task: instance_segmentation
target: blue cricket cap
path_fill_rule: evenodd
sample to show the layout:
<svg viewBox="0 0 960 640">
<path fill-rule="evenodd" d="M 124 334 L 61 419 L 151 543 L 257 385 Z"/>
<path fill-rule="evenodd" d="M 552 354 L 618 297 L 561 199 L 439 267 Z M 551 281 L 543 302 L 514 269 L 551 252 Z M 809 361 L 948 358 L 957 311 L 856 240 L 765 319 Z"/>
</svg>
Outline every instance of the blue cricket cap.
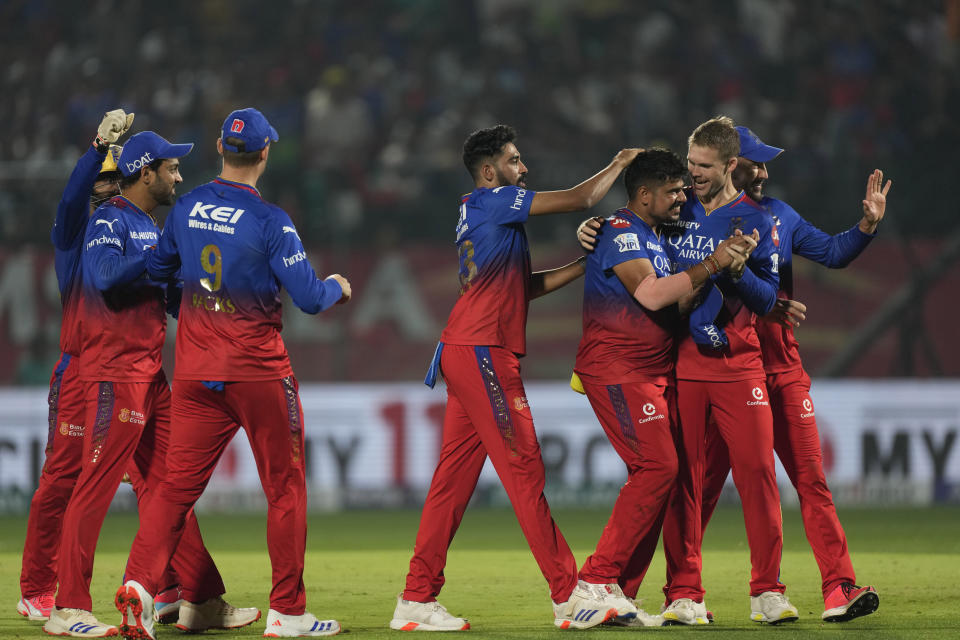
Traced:
<svg viewBox="0 0 960 640">
<path fill-rule="evenodd" d="M 782 148 L 773 147 L 762 142 L 757 135 L 748 128 L 741 126 L 737 126 L 736 129 L 738 133 L 740 142 L 740 151 L 738 155 L 754 162 L 767 162 L 777 157 L 783 152 Z"/>
<path fill-rule="evenodd" d="M 238 152 L 249 152 L 262 150 L 270 141 L 276 142 L 279 138 L 277 131 L 260 111 L 254 108 L 245 108 L 231 112 L 223 123 L 221 139 L 222 146 L 229 151 Z M 243 143 L 236 145 L 232 145 L 227 142 L 228 137 L 239 138 Z"/>
<path fill-rule="evenodd" d="M 179 158 L 188 154 L 193 149 L 194 143 L 172 144 L 154 132 L 150 131 L 144 131 L 131 136 L 123 146 L 119 159 L 118 168 L 125 177 L 131 176 L 158 159 L 166 159 Z"/>
</svg>

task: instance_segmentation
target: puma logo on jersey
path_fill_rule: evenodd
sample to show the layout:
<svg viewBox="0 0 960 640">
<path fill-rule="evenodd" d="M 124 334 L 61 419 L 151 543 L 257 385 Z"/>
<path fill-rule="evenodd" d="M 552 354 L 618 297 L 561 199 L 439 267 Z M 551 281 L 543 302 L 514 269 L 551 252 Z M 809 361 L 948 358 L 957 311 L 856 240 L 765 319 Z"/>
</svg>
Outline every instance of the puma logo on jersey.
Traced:
<svg viewBox="0 0 960 640">
<path fill-rule="evenodd" d="M 98 224 L 104 224 L 108 226 L 111 232 L 113 232 L 113 228 L 112 227 L 113 223 L 117 222 L 119 220 L 115 218 L 112 221 L 108 221 L 104 219 L 99 219 L 95 220 L 95 225 Z"/>
<path fill-rule="evenodd" d="M 285 233 L 293 233 L 299 240 L 299 236 L 295 228 L 290 226 L 282 226 L 282 232 Z"/>
<path fill-rule="evenodd" d="M 199 201 L 195 203 L 189 215 L 192 218 L 198 217 L 204 219 L 209 219 L 216 222 L 234 224 L 237 222 L 245 211 L 244 209 L 237 209 L 233 207 L 219 206 L 212 204 L 205 204 Z"/>
</svg>

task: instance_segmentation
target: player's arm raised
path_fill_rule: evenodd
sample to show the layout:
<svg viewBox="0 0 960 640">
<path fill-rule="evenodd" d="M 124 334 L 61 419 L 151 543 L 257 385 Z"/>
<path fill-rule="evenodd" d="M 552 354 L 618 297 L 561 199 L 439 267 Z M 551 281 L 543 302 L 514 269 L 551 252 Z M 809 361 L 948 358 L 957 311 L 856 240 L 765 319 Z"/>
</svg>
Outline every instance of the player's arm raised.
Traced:
<svg viewBox="0 0 960 640">
<path fill-rule="evenodd" d="M 578 185 L 569 189 L 558 191 L 537 191 L 530 207 L 529 215 L 542 215 L 577 211 L 587 209 L 597 204 L 607 193 L 625 167 L 630 164 L 642 149 L 636 148 L 628 148 L 620 151 L 607 167 Z"/>
<path fill-rule="evenodd" d="M 320 280 L 306 256 L 306 252 L 290 218 L 283 213 L 282 218 L 269 222 L 264 230 L 267 246 L 271 270 L 290 295 L 295 305 L 306 313 L 315 314 L 325 310 L 336 304 L 348 302 L 352 294 L 349 281 L 337 273 Z"/>
</svg>

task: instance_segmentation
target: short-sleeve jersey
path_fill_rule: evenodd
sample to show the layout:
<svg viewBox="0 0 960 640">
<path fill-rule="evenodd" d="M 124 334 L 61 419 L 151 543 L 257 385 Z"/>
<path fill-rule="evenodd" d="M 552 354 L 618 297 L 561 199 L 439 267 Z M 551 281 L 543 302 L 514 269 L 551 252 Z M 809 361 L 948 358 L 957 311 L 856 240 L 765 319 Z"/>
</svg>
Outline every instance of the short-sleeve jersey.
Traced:
<svg viewBox="0 0 960 640">
<path fill-rule="evenodd" d="M 147 382 L 155 379 L 161 368 L 161 351 L 165 336 L 166 323 L 165 306 L 165 284 L 149 280 L 142 268 L 142 255 L 156 245 L 159 237 L 159 229 L 152 217 L 122 196 L 116 196 L 96 210 L 90 218 L 86 230 L 82 258 L 81 345 L 80 378 L 89 381 Z M 97 275 L 112 259 L 119 256 L 141 260 L 137 275 L 130 281 L 119 283 L 101 292 L 95 284 Z"/>
<path fill-rule="evenodd" d="M 675 272 L 683 271 L 700 262 L 713 252 L 719 244 L 739 229 L 747 236 L 756 228 L 760 235 L 760 241 L 748 260 L 748 268 L 775 290 L 778 284 L 779 239 L 769 213 L 740 191 L 736 198 L 708 213 L 696 195 L 691 193 L 681 209 L 679 220 L 663 227 Z M 716 281 L 724 297 L 724 305 L 716 320 L 717 326 L 725 330 L 730 346 L 721 352 L 698 346 L 690 335 L 686 324 L 682 323 L 679 337 L 676 373 L 677 379 L 711 381 L 735 381 L 763 377 L 763 364 L 756 329 L 757 317 L 742 301 L 733 285 L 721 278 Z"/>
<path fill-rule="evenodd" d="M 650 261 L 658 278 L 671 275 L 670 261 L 656 232 L 644 221 L 628 209 L 621 209 L 607 219 L 598 236 L 594 251 L 587 256 L 583 303 L 583 333 L 576 356 L 575 370 L 582 380 L 596 384 L 617 384 L 631 382 L 654 382 L 665 385 L 673 375 L 673 335 L 678 319 L 676 304 L 657 311 L 651 311 L 643 307 L 626 288 L 613 270 L 616 265 L 635 259 L 646 259 Z"/>
<path fill-rule="evenodd" d="M 81 260 L 84 244 L 84 236 L 90 212 L 89 208 L 90 196 L 103 162 L 105 155 L 91 146 L 78 161 L 68 181 L 59 204 L 54 226 L 51 230 L 51 241 L 54 247 L 54 263 L 61 298 L 62 314 L 60 337 L 60 348 L 62 352 L 78 357 L 81 349 L 80 316 L 81 282 Z"/>
<path fill-rule="evenodd" d="M 525 331 L 529 300 L 529 282 L 531 274 L 529 247 L 524 227 L 535 192 L 515 186 L 491 188 L 478 188 L 462 198 L 456 232 L 456 243 L 458 247 L 460 295 L 452 310 L 440 340 L 448 344 L 501 346 L 520 356 L 525 355 Z"/>
<path fill-rule="evenodd" d="M 183 195 L 169 213 L 157 251 L 148 258 L 147 269 L 154 276 L 168 276 L 179 268 L 184 290 L 178 319 L 174 378 L 185 380 L 247 381 L 279 379 L 293 374 L 281 334 L 282 318 L 281 286 L 287 288 L 296 304 L 311 314 L 333 305 L 342 296 L 339 284 L 318 280 L 290 217 L 279 207 L 263 200 L 256 189 L 248 185 L 218 178 Z"/>
<path fill-rule="evenodd" d="M 792 256 L 795 253 L 827 267 L 836 268 L 845 266 L 862 252 L 874 236 L 863 233 L 857 225 L 838 235 L 829 235 L 808 222 L 788 204 L 775 198 L 763 197 L 759 204 L 770 212 L 774 220 L 780 241 L 779 249 L 780 281 L 778 297 L 784 299 L 793 299 Z M 793 328 L 778 322 L 757 322 L 757 330 L 762 350 L 765 372 L 778 373 L 801 368 L 802 364 Z"/>
</svg>

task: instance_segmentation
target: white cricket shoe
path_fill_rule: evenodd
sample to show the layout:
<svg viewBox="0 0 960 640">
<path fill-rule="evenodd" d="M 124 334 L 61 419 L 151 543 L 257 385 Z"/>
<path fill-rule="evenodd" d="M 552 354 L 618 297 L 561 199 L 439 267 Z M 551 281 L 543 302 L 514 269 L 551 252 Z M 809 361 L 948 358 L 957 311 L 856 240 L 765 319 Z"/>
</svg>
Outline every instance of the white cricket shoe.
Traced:
<svg viewBox="0 0 960 640">
<path fill-rule="evenodd" d="M 237 608 L 224 601 L 220 595 L 199 604 L 193 603 L 183 600 L 179 609 L 179 617 L 175 626 L 180 630 L 193 633 L 200 632 L 210 629 L 232 629 L 246 626 L 260 619 L 261 613 L 259 609 L 254 607 L 246 608 Z"/>
<path fill-rule="evenodd" d="M 32 621 L 47 621 L 55 604 L 55 597 L 53 593 L 46 593 L 36 596 L 27 598 L 23 597 L 19 600 L 16 609 L 19 614 Z"/>
<path fill-rule="evenodd" d="M 617 610 L 604 595 L 598 592 L 587 583 L 580 580 L 567 601 L 563 603 L 553 603 L 554 617 L 555 626 L 564 629 L 572 628 L 581 629 L 591 628 L 617 616 Z"/>
<path fill-rule="evenodd" d="M 695 607 L 696 603 L 691 598 L 678 598 L 663 608 L 661 615 L 663 616 L 665 625 L 675 625 L 679 624 L 688 625 L 697 625 L 697 612 Z"/>
<path fill-rule="evenodd" d="M 713 621 L 712 613 L 708 611 L 705 605 L 705 602 L 699 602 L 701 603 L 693 602 L 693 608 L 695 615 L 695 624 L 700 625 L 706 625 L 712 623 Z"/>
<path fill-rule="evenodd" d="M 70 608 L 54 608 L 45 624 L 43 625 L 43 629 L 47 634 L 83 638 L 96 638 L 117 636 L 119 632 L 117 627 L 100 623 L 90 611 Z"/>
<path fill-rule="evenodd" d="M 628 598 L 623 592 L 621 587 L 616 583 L 584 583 L 586 584 L 608 602 L 608 604 L 616 609 L 616 618 L 623 618 L 627 619 L 635 617 L 638 611 L 637 607 L 632 600 Z"/>
<path fill-rule="evenodd" d="M 459 631 L 471 629 L 468 619 L 453 616 L 441 605 L 435 601 L 426 603 L 404 600 L 402 592 L 397 598 L 397 603 L 392 620 L 389 625 L 391 629 L 405 631 Z"/>
<path fill-rule="evenodd" d="M 751 620 L 762 623 L 777 624 L 785 622 L 792 622 L 798 620 L 798 611 L 789 601 L 783 593 L 772 591 L 766 591 L 755 597 L 751 596 Z"/>
<path fill-rule="evenodd" d="M 340 633 L 342 626 L 335 620 L 318 620 L 314 615 L 307 612 L 301 615 L 284 615 L 270 608 L 267 615 L 266 628 L 262 637 L 307 637 L 330 636 Z"/>
<path fill-rule="evenodd" d="M 124 583 L 117 591 L 115 595 L 115 606 L 122 615 L 122 619 L 119 628 L 120 635 L 129 640 L 157 640 L 154 625 L 153 598 L 140 583 L 132 580 Z"/>
<path fill-rule="evenodd" d="M 636 615 L 630 618 L 624 617 L 615 617 L 606 622 L 605 625 L 624 627 L 657 627 L 664 626 L 664 619 L 662 615 L 649 614 L 641 608 L 638 608 Z"/>
<path fill-rule="evenodd" d="M 180 605 L 182 603 L 179 586 L 175 586 L 157 594 L 154 599 L 154 621 L 160 624 L 168 624 L 175 623 L 179 616 Z"/>
</svg>

